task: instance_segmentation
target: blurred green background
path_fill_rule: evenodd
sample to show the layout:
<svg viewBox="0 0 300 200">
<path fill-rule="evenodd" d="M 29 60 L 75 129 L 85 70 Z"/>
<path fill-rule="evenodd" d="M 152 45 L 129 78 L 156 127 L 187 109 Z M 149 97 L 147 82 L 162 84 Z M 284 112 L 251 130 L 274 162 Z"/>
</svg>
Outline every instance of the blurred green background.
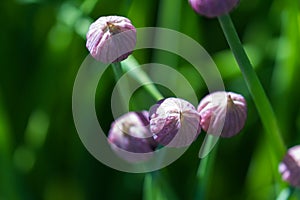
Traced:
<svg viewBox="0 0 300 200">
<path fill-rule="evenodd" d="M 100 163 L 87 152 L 77 135 L 72 116 L 72 88 L 78 69 L 88 53 L 85 44 L 85 35 L 91 22 L 104 15 L 118 15 L 127 16 L 136 27 L 155 26 L 170 28 L 181 32 L 198 41 L 214 59 L 222 75 L 226 89 L 243 94 L 247 98 L 249 112 L 246 126 L 240 134 L 230 139 L 221 139 L 216 154 L 215 163 L 210 167 L 206 190 L 207 199 L 275 199 L 276 187 L 274 175 L 272 171 L 268 144 L 259 118 L 240 72 L 229 49 L 217 19 L 208 19 L 197 15 L 190 7 L 187 0 L 154 0 L 150 1 L 132 0 L 51 0 L 1 0 L 0 5 L 0 64 L 0 200 L 37 199 L 53 200 L 116 199 L 147 199 L 147 188 L 144 189 L 145 174 L 131 174 L 117 171 Z M 300 51 L 300 16 L 298 0 L 241 0 L 240 4 L 231 14 L 239 35 L 273 106 L 287 147 L 300 144 L 300 94 L 299 89 L 300 61 L 298 55 Z M 204 137 L 203 132 L 197 140 L 180 159 L 159 172 L 159 177 L 153 179 L 155 194 L 152 199 L 195 199 L 197 188 L 196 174 L 199 162 L 198 152 Z M 185 61 L 165 52 L 150 50 L 139 50 L 133 54 L 140 63 L 157 62 L 170 65 L 182 73 L 191 83 L 197 94 L 199 99 L 207 94 L 207 88 L 201 79 Z M 99 122 L 107 133 L 113 120 L 109 105 L 111 92 L 115 82 L 110 68 L 102 80 L 96 96 L 96 109 L 103 120 Z M 131 105 L 132 110 L 148 109 L 155 101 L 142 89 L 136 92 L 132 98 Z M 292 199 L 300 199 L 300 191 L 295 191 Z M 170 96 L 172 92 L 160 87 L 165 96 Z"/>
</svg>

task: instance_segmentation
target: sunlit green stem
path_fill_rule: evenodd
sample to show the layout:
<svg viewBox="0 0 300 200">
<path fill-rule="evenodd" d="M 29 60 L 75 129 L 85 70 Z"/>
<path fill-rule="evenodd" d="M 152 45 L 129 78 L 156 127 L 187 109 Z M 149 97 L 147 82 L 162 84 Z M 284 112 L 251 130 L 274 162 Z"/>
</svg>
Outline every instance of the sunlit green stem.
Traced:
<svg viewBox="0 0 300 200">
<path fill-rule="evenodd" d="M 169 183 L 161 173 L 161 171 L 158 171 L 160 170 L 145 174 L 144 186 L 143 191 L 143 200 L 163 199 L 169 199 L 176 200 L 178 199 L 171 187 Z"/>
<path fill-rule="evenodd" d="M 264 90 L 247 56 L 239 38 L 229 15 L 224 15 L 218 18 L 226 38 L 239 66 L 245 80 L 250 93 L 256 106 L 264 127 L 267 134 L 267 140 L 271 143 L 274 154 L 276 157 L 276 161 L 279 162 L 282 158 L 286 150 L 286 148 L 282 139 L 280 132 L 273 110 Z"/>
<path fill-rule="evenodd" d="M 206 192 L 207 194 L 208 185 L 209 181 L 209 177 L 211 177 L 211 173 L 213 166 L 212 166 L 214 162 L 216 155 L 218 143 L 213 142 L 215 141 L 215 140 L 214 136 L 208 135 L 207 136 L 207 140 L 204 141 L 202 148 L 201 146 L 202 151 L 200 151 L 199 157 L 202 158 L 200 161 L 197 173 L 197 179 L 196 198 L 194 199 L 207 199 Z M 209 151 L 209 154 L 206 153 Z M 212 146 L 214 147 L 212 150 Z M 205 156 L 204 158 L 202 157 Z"/>
<path fill-rule="evenodd" d="M 112 65 L 113 73 L 114 71 L 115 80 L 118 81 L 121 77 L 123 74 L 122 66 L 121 66 L 120 62 L 118 62 L 110 64 Z"/>
<path fill-rule="evenodd" d="M 146 73 L 141 69 L 139 67 L 135 62 L 130 61 L 130 60 L 134 59 L 135 60 L 136 59 L 132 58 L 127 60 L 129 60 L 129 61 L 123 62 L 122 63 L 122 64 L 118 62 L 114 63 L 112 63 L 113 71 L 115 76 L 115 80 L 117 81 L 120 79 L 124 72 L 128 72 L 130 76 L 140 83 L 144 87 L 146 91 L 148 91 L 151 96 L 156 100 L 159 100 L 164 98 L 162 95 L 153 83 Z M 135 70 L 131 72 L 130 73 L 131 70 Z"/>
<path fill-rule="evenodd" d="M 281 192 L 276 199 L 277 200 L 289 200 L 292 196 L 295 190 L 295 188 L 291 187 L 287 188 L 286 188 L 283 190 Z"/>
<path fill-rule="evenodd" d="M 147 74 L 141 69 L 139 64 L 135 59 L 133 56 L 129 56 L 126 60 L 122 61 L 122 69 L 127 72 L 128 72 L 131 77 L 135 79 L 138 83 L 142 85 L 145 89 L 147 91 L 157 100 L 163 99 L 164 98 L 162 94 L 161 94 Z"/>
</svg>

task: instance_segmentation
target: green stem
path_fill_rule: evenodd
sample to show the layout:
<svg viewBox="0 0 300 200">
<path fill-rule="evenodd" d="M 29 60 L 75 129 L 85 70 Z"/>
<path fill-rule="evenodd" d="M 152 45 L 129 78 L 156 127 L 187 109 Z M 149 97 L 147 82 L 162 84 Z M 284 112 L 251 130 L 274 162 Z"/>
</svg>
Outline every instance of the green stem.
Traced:
<svg viewBox="0 0 300 200">
<path fill-rule="evenodd" d="M 197 179 L 196 198 L 194 199 L 207 199 L 206 193 L 207 193 L 209 179 L 210 177 L 213 165 L 216 155 L 218 144 L 218 143 L 214 144 L 214 136 L 209 135 L 206 137 L 209 137 L 205 141 L 202 147 L 201 147 L 203 150 L 199 152 L 199 157 L 202 158 L 199 164 L 198 170 L 197 173 Z M 214 147 L 212 150 L 212 145 L 214 145 Z M 206 153 L 209 151 L 209 154 Z M 202 157 L 205 156 L 204 158 Z"/>
<path fill-rule="evenodd" d="M 276 162 L 280 162 L 283 156 L 286 151 L 286 148 L 281 136 L 279 128 L 273 110 L 265 92 L 247 56 L 239 38 L 229 15 L 223 15 L 218 18 L 226 38 L 231 49 L 239 66 L 247 85 L 247 86 L 255 104 L 261 119 L 267 135 L 268 142 L 270 142 L 275 156 L 276 154 Z"/>
<path fill-rule="evenodd" d="M 120 62 L 118 62 L 110 64 L 112 65 L 112 68 L 115 76 L 115 80 L 118 81 L 121 77 L 123 74 L 122 66 L 121 66 Z"/>
<path fill-rule="evenodd" d="M 295 190 L 296 189 L 292 187 L 288 187 L 290 188 L 287 188 L 281 191 L 281 192 L 277 198 L 275 199 L 278 200 L 289 200 L 292 196 Z"/>
<path fill-rule="evenodd" d="M 148 93 L 157 101 L 164 98 L 162 95 L 144 71 L 136 66 L 124 62 L 122 64 L 118 62 L 116 63 L 112 63 L 112 66 L 115 77 L 115 80 L 118 81 L 121 77 L 123 75 L 124 71 L 128 72 L 129 74 L 141 84 L 143 84 L 143 86 Z M 134 70 L 134 73 L 133 73 L 129 71 Z"/>
<path fill-rule="evenodd" d="M 122 66 L 124 70 L 125 71 L 129 73 L 129 75 L 142 85 L 143 85 L 144 89 L 150 93 L 157 101 L 162 99 L 164 98 L 162 94 L 161 94 L 147 74 L 141 69 L 139 64 L 135 59 L 133 56 L 129 56 L 126 60 L 122 61 Z"/>
<path fill-rule="evenodd" d="M 143 200 L 163 199 L 169 199 L 176 200 L 178 199 L 171 187 L 169 183 L 165 178 L 163 174 L 162 174 L 160 170 L 149 173 L 146 173 L 145 175 L 143 193 Z"/>
</svg>

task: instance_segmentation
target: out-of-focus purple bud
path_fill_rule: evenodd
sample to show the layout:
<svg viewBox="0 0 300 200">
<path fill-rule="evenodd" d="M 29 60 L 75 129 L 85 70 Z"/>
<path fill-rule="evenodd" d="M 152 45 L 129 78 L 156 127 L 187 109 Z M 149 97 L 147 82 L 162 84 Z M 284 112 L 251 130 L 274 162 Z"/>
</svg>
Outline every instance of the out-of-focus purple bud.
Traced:
<svg viewBox="0 0 300 200">
<path fill-rule="evenodd" d="M 95 59 L 104 63 L 120 62 L 128 57 L 132 52 L 135 47 L 136 43 L 136 28 L 132 25 L 130 20 L 124 17 L 118 16 L 107 16 L 98 18 L 95 22 L 90 25 L 88 32 L 86 36 L 87 40 L 86 46 L 90 52 L 90 53 Z"/>
<path fill-rule="evenodd" d="M 240 130 L 244 127 L 247 116 L 247 107 L 246 102 L 243 96 L 232 92 L 219 91 L 221 92 L 215 92 L 208 95 L 202 99 L 197 109 L 200 114 L 201 118 L 200 124 L 202 129 L 211 134 L 216 136 L 227 137 L 231 137 L 235 135 L 240 132 Z"/>
<path fill-rule="evenodd" d="M 133 161 L 142 160 L 139 158 L 144 158 L 143 156 L 135 157 L 140 155 L 130 154 L 131 153 L 146 153 L 153 152 L 157 146 L 155 142 L 149 129 L 149 115 L 147 111 L 140 112 L 130 112 L 123 115 L 114 121 L 111 126 L 108 136 L 108 141 L 113 149 L 118 155 L 126 160 Z"/>
<path fill-rule="evenodd" d="M 192 7 L 198 14 L 203 15 L 210 18 L 215 17 L 217 17 L 230 12 L 234 7 L 238 4 L 239 0 L 189 0 L 189 2 Z"/>
<path fill-rule="evenodd" d="M 299 188 L 300 188 L 300 144 L 289 149 L 287 153 L 283 159 L 279 166 L 279 172 L 281 173 L 282 177 L 283 180 L 287 182 L 292 186 Z"/>
<path fill-rule="evenodd" d="M 182 99 L 176 98 L 168 98 L 160 101 L 155 105 L 151 107 L 149 114 L 150 116 L 150 131 L 154 134 L 154 138 L 159 144 L 171 147 L 182 147 L 190 145 L 194 141 L 201 130 L 199 124 L 200 120 L 200 116 L 194 106 L 188 102 Z"/>
</svg>

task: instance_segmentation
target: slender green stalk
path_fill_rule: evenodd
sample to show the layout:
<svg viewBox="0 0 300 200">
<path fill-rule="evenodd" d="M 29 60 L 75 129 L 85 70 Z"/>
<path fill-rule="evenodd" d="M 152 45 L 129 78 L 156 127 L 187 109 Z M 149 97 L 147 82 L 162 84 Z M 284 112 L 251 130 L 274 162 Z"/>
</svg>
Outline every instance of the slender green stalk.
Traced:
<svg viewBox="0 0 300 200">
<path fill-rule="evenodd" d="M 115 80 L 118 81 L 121 77 L 123 74 L 122 66 L 121 66 L 120 62 L 118 62 L 110 64 L 112 65 L 112 68 L 115 76 Z"/>
<path fill-rule="evenodd" d="M 164 98 L 163 96 L 156 87 L 147 75 L 142 69 L 140 69 L 138 64 L 134 58 L 135 57 L 131 56 L 121 63 L 117 62 L 118 63 L 112 63 L 113 70 L 115 77 L 116 81 L 120 79 L 124 72 L 128 72 L 130 76 L 140 83 L 141 84 L 142 84 L 145 89 L 155 100 L 159 100 Z"/>
<path fill-rule="evenodd" d="M 142 85 L 145 89 L 147 91 L 157 100 L 160 100 L 164 98 L 162 94 L 161 94 L 147 74 L 139 67 L 139 63 L 137 62 L 133 56 L 129 56 L 126 60 L 122 61 L 122 66 L 124 70 L 125 71 L 129 73 L 129 75 Z"/>
<path fill-rule="evenodd" d="M 288 187 L 290 188 L 287 188 L 281 191 L 281 192 L 277 198 L 275 199 L 278 200 L 289 200 L 292 196 L 295 190 L 296 189 L 292 187 Z"/>
<path fill-rule="evenodd" d="M 207 193 L 208 184 L 209 178 L 211 174 L 212 166 L 214 162 L 216 155 L 218 144 L 218 143 L 214 144 L 214 136 L 208 135 L 207 139 L 201 148 L 204 149 L 199 153 L 199 157 L 202 158 L 199 164 L 198 170 L 197 173 L 197 179 L 196 198 L 194 199 L 207 199 L 206 193 Z M 214 145 L 214 149 L 211 149 L 212 145 Z M 207 152 L 210 151 L 208 155 Z M 204 158 L 202 157 L 205 156 Z"/>
<path fill-rule="evenodd" d="M 140 65 L 133 65 L 133 63 L 122 62 L 122 63 L 118 62 L 116 63 L 112 63 L 112 67 L 114 74 L 114 76 L 120 100 L 119 106 L 122 106 L 126 111 L 126 103 L 130 97 L 130 93 L 131 89 L 130 84 L 128 77 L 129 76 L 137 81 L 141 85 L 142 85 L 149 94 L 157 101 L 161 99 L 163 99 L 163 97 L 158 90 L 146 73 L 138 66 Z M 125 73 L 126 73 L 122 82 L 118 82 Z"/>
<path fill-rule="evenodd" d="M 161 172 L 160 170 L 145 174 L 144 184 L 143 193 L 143 200 L 151 200 L 155 199 L 166 200 L 170 199 L 174 200 L 178 200 L 178 199 L 171 187 L 169 183 Z"/>
<path fill-rule="evenodd" d="M 236 59 L 245 80 L 250 93 L 256 106 L 264 127 L 267 134 L 267 138 L 271 145 L 275 156 L 276 154 L 276 162 L 280 162 L 286 150 L 286 148 L 282 139 L 281 135 L 273 110 L 265 92 L 247 56 L 239 38 L 229 15 L 223 15 L 218 18 L 226 38 L 231 49 Z"/>
</svg>

